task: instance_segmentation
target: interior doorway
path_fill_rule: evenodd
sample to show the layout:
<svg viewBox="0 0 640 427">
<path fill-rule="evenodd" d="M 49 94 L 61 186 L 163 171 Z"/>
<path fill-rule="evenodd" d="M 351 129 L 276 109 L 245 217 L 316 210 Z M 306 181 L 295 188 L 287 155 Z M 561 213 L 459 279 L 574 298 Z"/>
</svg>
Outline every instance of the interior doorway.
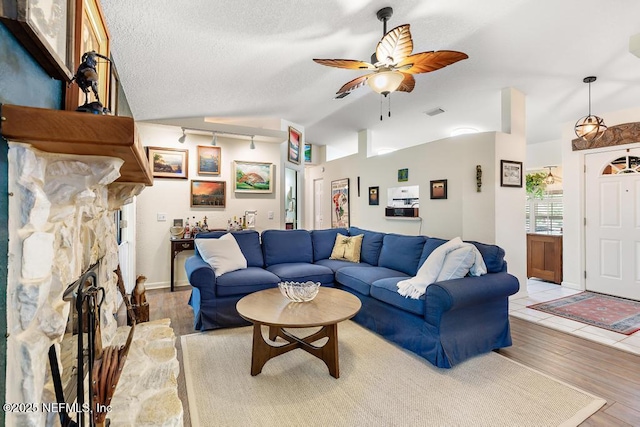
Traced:
<svg viewBox="0 0 640 427">
<path fill-rule="evenodd" d="M 634 148 L 585 155 L 585 258 L 585 282 L 587 290 L 636 300 L 640 300 L 640 148 Z"/>
<path fill-rule="evenodd" d="M 314 229 L 319 230 L 325 228 L 323 222 L 322 204 L 323 198 L 323 179 L 314 179 L 314 202 L 313 206 L 314 224 Z"/>
<path fill-rule="evenodd" d="M 297 198 L 298 199 L 297 183 L 298 173 L 295 169 L 285 168 L 285 194 L 284 201 L 285 223 L 285 229 L 297 229 L 298 227 Z"/>
</svg>

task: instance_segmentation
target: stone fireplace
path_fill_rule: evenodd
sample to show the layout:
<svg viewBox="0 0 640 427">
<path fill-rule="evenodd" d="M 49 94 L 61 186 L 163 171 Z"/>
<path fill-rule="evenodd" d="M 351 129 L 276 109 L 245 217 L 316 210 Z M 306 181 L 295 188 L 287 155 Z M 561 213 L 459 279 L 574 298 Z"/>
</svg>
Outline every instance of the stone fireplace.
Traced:
<svg viewBox="0 0 640 427">
<path fill-rule="evenodd" d="M 129 331 L 117 328 L 118 294 L 116 270 L 119 262 L 114 212 L 141 192 L 147 182 L 122 182 L 122 175 L 131 174 L 131 163 L 121 158 L 121 148 L 101 147 L 101 155 L 87 155 L 85 146 L 68 150 L 78 154 L 45 152 L 38 149 L 47 141 L 32 144 L 30 133 L 34 127 L 51 133 L 52 146 L 62 138 L 56 132 L 70 133 L 67 126 L 46 126 L 40 121 L 29 121 L 17 131 L 11 127 L 31 113 L 38 114 L 40 109 L 14 107 L 24 114 L 14 115 L 2 105 L 2 134 L 9 142 L 9 253 L 7 279 L 7 344 L 6 403 L 24 404 L 26 410 L 6 413 L 6 425 L 42 426 L 60 424 L 58 411 L 42 411 L 56 400 L 48 355 L 50 346 L 55 346 L 61 376 L 67 376 L 70 362 L 67 326 L 72 311 L 71 302 L 63 297 L 64 291 L 94 265 L 98 286 L 104 288 L 104 300 L 100 308 L 101 341 L 103 346 L 124 344 Z M 182 407 L 178 398 L 174 380 L 179 370 L 175 356 L 174 337 L 168 321 L 137 325 L 134 337 L 141 336 L 132 346 L 127 362 L 143 364 L 134 368 L 134 374 L 123 372 L 113 400 L 114 410 L 108 417 L 132 425 L 141 425 L 135 420 L 150 419 L 157 421 L 157 408 L 150 407 L 150 414 L 138 414 L 139 407 L 149 405 L 135 393 L 136 381 L 155 388 L 169 387 L 161 395 L 163 404 L 174 405 L 163 425 L 182 425 Z M 105 124 L 101 117 L 89 118 L 84 114 L 54 111 L 57 125 L 69 120 L 89 121 L 90 126 Z M 116 133 L 123 122 L 109 116 L 105 121 L 119 126 L 104 128 L 106 132 Z M 140 378 L 144 371 L 158 362 L 161 366 L 150 373 L 152 379 Z M 140 160 L 141 146 L 130 139 L 136 159 Z M 149 176 L 147 162 L 143 157 L 142 171 Z M 126 126 L 133 130 L 133 121 L 127 118 Z M 126 390 L 127 395 L 118 396 L 118 389 Z M 79 133 L 71 129 L 71 141 Z M 41 110 L 46 117 L 53 110 Z"/>
</svg>

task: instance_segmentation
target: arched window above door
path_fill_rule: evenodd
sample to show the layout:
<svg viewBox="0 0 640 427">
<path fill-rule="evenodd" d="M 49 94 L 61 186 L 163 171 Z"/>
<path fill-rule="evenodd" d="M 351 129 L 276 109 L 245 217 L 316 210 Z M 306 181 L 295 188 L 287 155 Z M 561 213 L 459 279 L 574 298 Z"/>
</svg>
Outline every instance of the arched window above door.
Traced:
<svg viewBox="0 0 640 427">
<path fill-rule="evenodd" d="M 632 173 L 640 173 L 640 157 L 636 156 L 632 156 L 626 155 L 627 156 L 620 157 L 612 161 L 607 165 L 603 168 L 602 175 L 612 175 Z"/>
</svg>

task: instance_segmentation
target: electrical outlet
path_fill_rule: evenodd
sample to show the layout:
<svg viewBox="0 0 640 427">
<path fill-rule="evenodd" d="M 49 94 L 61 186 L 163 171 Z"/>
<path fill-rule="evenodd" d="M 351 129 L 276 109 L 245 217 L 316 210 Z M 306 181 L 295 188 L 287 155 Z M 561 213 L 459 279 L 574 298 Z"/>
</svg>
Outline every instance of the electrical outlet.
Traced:
<svg viewBox="0 0 640 427">
<path fill-rule="evenodd" d="M 274 212 L 272 211 L 268 211 L 268 219 L 273 220 L 274 218 Z"/>
<path fill-rule="evenodd" d="M 157 221 L 159 222 L 163 222 L 167 220 L 167 214 L 165 213 L 157 213 Z"/>
</svg>

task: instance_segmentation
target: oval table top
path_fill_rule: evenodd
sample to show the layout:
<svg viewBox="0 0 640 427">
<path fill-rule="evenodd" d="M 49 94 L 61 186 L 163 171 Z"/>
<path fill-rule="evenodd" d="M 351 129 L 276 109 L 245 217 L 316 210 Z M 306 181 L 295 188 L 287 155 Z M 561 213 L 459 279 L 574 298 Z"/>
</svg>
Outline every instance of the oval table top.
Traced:
<svg viewBox="0 0 640 427">
<path fill-rule="evenodd" d="M 311 302 L 292 302 L 282 295 L 278 287 L 252 293 L 242 298 L 236 305 L 238 313 L 245 319 L 254 323 L 275 326 L 297 328 L 330 325 L 349 319 L 355 315 L 361 308 L 361 302 L 357 297 L 345 291 L 321 286 L 317 295 Z"/>
</svg>

